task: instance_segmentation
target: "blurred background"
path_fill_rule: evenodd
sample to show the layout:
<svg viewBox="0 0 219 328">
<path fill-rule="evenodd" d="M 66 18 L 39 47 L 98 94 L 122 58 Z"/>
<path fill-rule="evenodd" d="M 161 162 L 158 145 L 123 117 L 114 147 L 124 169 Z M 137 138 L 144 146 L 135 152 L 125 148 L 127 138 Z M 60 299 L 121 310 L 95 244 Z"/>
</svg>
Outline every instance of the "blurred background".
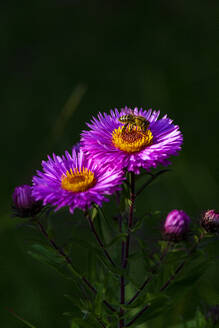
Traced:
<svg viewBox="0 0 219 328">
<path fill-rule="evenodd" d="M 16 4 L 11 1 L 2 3 L 0 12 L 1 68 L 1 161 L 1 216 L 0 220 L 1 276 L 0 282 L 1 294 L 1 327 L 13 328 L 25 326 L 9 314 L 7 309 L 11 309 L 34 324 L 38 328 L 69 328 L 69 320 L 61 315 L 71 308 L 63 296 L 69 289 L 69 285 L 50 269 L 33 260 L 27 253 L 32 233 L 11 216 L 11 195 L 15 186 L 29 182 L 36 169 L 40 169 L 42 159 L 52 153 L 61 154 L 79 140 L 81 130 L 86 129 L 86 124 L 97 112 L 125 106 L 160 109 L 162 116 L 167 113 L 181 129 L 184 135 L 184 145 L 179 157 L 173 159 L 172 172 L 168 173 L 151 186 L 138 204 L 139 212 L 158 210 L 166 213 L 173 208 L 184 209 L 191 217 L 198 218 L 203 209 L 218 208 L 219 188 L 218 147 L 219 98 L 218 94 L 219 70 L 218 60 L 219 4 L 217 0 L 195 1 L 95 0 L 39 0 Z M 218 270 L 216 266 L 208 270 L 208 274 L 192 295 L 203 298 L 203 302 L 217 302 L 219 287 L 217 280 Z M 73 219 L 68 217 L 67 211 L 54 217 L 58 240 L 66 239 L 63 226 L 71 227 L 70 232 L 87 233 L 87 226 L 83 227 L 78 223 L 78 212 Z M 185 299 L 178 306 L 178 313 L 172 316 L 171 323 L 175 325 L 186 304 Z M 74 260 L 81 266 L 87 254 L 79 254 Z M 154 323 L 149 327 L 167 327 L 164 320 Z M 214 250 L 216 255 L 219 249 L 219 243 Z"/>
</svg>

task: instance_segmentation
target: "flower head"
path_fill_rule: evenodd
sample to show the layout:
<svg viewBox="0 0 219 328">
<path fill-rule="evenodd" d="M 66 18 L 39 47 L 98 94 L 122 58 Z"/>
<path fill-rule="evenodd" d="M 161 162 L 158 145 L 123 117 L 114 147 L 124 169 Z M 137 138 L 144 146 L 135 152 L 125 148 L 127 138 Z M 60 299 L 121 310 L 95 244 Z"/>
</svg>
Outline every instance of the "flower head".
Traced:
<svg viewBox="0 0 219 328">
<path fill-rule="evenodd" d="M 82 147 L 87 154 L 99 162 L 106 163 L 112 167 L 126 168 L 128 171 L 132 171 L 139 174 L 141 167 L 147 169 L 154 167 L 160 164 L 165 165 L 169 164 L 168 158 L 173 155 L 177 155 L 178 151 L 180 150 L 183 139 L 178 127 L 172 124 L 172 121 L 166 115 L 162 118 L 158 119 L 159 115 L 159 111 L 145 110 L 136 108 L 133 110 L 126 107 L 119 112 L 117 109 L 110 111 L 110 114 L 103 113 L 98 115 L 98 119 L 94 118 L 88 125 L 91 131 L 83 131 L 81 141 Z"/>
<path fill-rule="evenodd" d="M 52 158 L 48 156 L 48 161 L 42 161 L 43 172 L 37 171 L 38 175 L 33 177 L 33 194 L 36 200 L 42 200 L 44 205 L 49 204 L 56 206 L 56 211 L 62 207 L 68 206 L 71 213 L 73 213 L 75 208 L 79 208 L 83 210 L 89 207 L 94 203 L 101 206 L 103 201 L 107 201 L 104 195 L 109 195 L 120 189 L 119 186 L 123 181 L 123 174 L 121 170 L 117 169 L 110 170 L 100 166 L 91 159 L 87 159 L 81 149 L 73 148 L 71 156 L 66 150 L 65 155 L 61 157 L 54 154 Z"/>
<path fill-rule="evenodd" d="M 219 232 L 219 212 L 216 211 L 212 209 L 205 212 L 201 219 L 201 224 L 204 229 L 208 232 L 212 233 Z"/>
<path fill-rule="evenodd" d="M 166 240 L 174 241 L 178 241 L 183 240 L 187 233 L 189 229 L 190 219 L 188 215 L 182 210 L 175 210 L 177 209 L 173 210 L 168 214 L 164 224 L 164 236 Z"/>
<path fill-rule="evenodd" d="M 21 217 L 32 217 L 39 213 L 41 211 L 42 207 L 42 203 L 38 201 L 35 201 L 32 194 L 32 187 L 28 185 L 22 185 L 15 188 L 12 197 L 13 201 L 13 205 L 12 207 L 15 211 L 15 215 Z"/>
</svg>

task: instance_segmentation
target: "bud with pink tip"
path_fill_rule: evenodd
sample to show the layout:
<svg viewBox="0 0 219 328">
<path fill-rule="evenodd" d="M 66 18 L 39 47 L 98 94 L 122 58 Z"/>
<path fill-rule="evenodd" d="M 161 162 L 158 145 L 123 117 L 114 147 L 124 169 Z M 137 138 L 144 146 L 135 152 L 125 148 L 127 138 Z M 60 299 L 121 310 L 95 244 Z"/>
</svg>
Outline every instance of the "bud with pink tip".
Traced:
<svg viewBox="0 0 219 328">
<path fill-rule="evenodd" d="M 201 219 L 201 224 L 204 229 L 208 232 L 213 233 L 219 232 L 219 212 L 218 212 L 215 210 L 209 210 L 205 212 Z"/>
<path fill-rule="evenodd" d="M 15 210 L 15 216 L 26 218 L 24 217 L 32 217 L 39 213 L 41 211 L 42 207 L 42 206 L 41 202 L 37 201 L 35 201 L 32 195 L 32 187 L 28 185 L 22 185 L 15 188 L 12 196 L 13 202 L 12 208 Z"/>
<path fill-rule="evenodd" d="M 166 220 L 164 224 L 164 238 L 167 240 L 176 242 L 185 239 L 187 233 L 189 229 L 190 219 L 188 215 L 182 210 L 179 210 L 173 209 L 167 216 Z"/>
</svg>

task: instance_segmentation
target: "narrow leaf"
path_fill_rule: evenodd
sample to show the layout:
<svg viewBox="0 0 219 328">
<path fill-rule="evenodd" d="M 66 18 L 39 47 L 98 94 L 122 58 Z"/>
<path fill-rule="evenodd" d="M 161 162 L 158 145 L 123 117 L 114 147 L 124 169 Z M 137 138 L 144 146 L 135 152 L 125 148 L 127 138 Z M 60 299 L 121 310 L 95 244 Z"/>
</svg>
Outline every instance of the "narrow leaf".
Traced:
<svg viewBox="0 0 219 328">
<path fill-rule="evenodd" d="M 25 324 L 26 327 L 32 328 L 36 328 L 37 327 L 31 324 L 31 323 L 21 317 L 12 310 L 13 309 L 8 309 L 9 312 L 18 320 L 24 324 Z"/>
</svg>

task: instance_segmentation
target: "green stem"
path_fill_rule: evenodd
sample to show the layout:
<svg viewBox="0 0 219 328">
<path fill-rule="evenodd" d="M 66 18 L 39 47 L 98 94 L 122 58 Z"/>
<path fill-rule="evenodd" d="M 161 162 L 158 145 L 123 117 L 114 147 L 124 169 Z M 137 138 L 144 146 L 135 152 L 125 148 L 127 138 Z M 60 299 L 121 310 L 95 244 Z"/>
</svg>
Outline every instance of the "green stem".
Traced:
<svg viewBox="0 0 219 328">
<path fill-rule="evenodd" d="M 88 221 L 90 225 L 91 230 L 93 233 L 99 245 L 102 249 L 107 258 L 111 264 L 111 265 L 115 267 L 115 264 L 108 252 L 105 248 L 105 247 L 98 234 L 96 230 L 92 220 L 88 212 L 86 212 L 85 215 L 88 220 Z"/>
</svg>

